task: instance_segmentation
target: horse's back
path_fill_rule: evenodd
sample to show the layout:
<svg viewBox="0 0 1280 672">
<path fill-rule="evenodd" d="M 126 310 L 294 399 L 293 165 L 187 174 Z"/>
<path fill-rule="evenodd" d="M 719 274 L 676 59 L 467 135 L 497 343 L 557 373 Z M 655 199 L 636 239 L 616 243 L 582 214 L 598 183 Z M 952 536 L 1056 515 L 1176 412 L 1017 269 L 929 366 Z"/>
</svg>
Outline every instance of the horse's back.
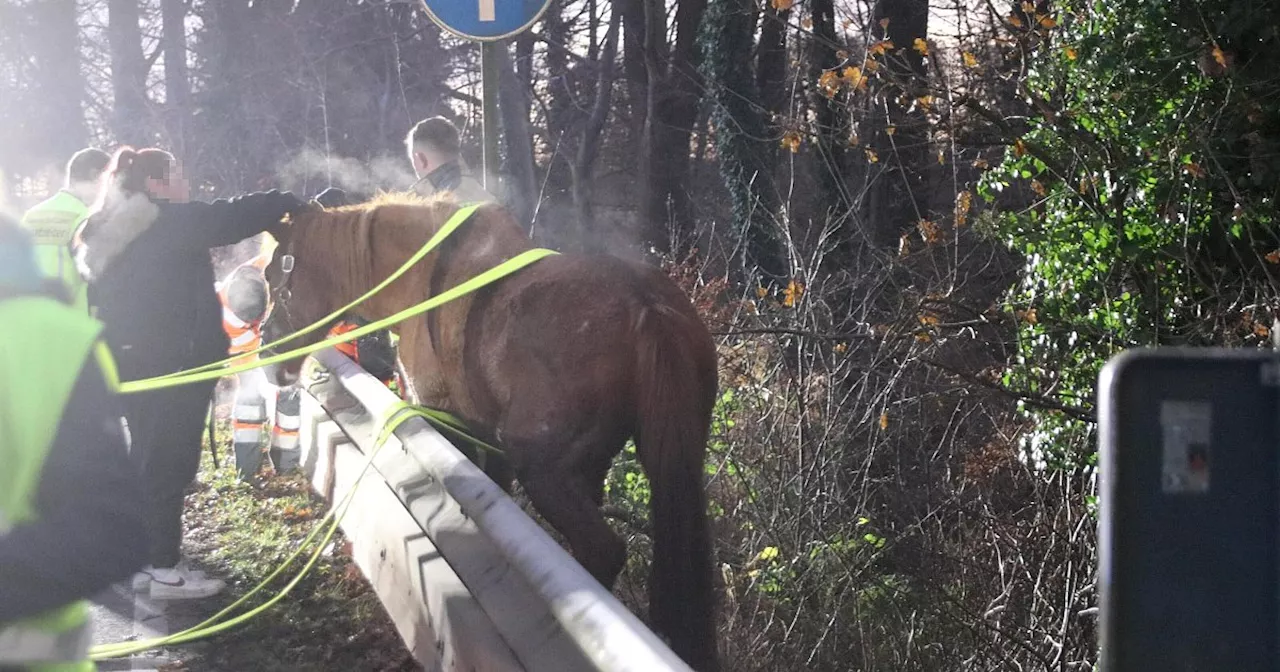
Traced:
<svg viewBox="0 0 1280 672">
<path fill-rule="evenodd" d="M 713 353 L 696 363 L 700 375 L 714 375 L 714 347 L 709 334 L 685 294 L 657 268 L 608 256 L 564 255 L 546 257 L 500 284 L 489 300 L 475 306 L 482 314 L 472 316 L 468 330 L 470 361 L 486 366 L 489 385 L 499 387 L 497 399 L 520 393 L 514 388 L 537 389 L 544 398 L 566 407 L 588 405 L 597 413 L 606 407 L 631 405 L 627 394 L 637 377 L 637 364 L 644 338 L 687 339 L 701 351 Z M 665 323 L 659 330 L 641 328 L 655 320 Z"/>
<path fill-rule="evenodd" d="M 672 311 L 701 324 L 688 296 L 658 268 L 608 255 L 579 255 L 565 254 L 548 257 L 517 274 L 504 298 L 526 311 L 529 318 L 556 317 L 566 320 L 573 316 L 581 319 L 600 320 L 600 326 L 627 329 L 637 326 L 624 318 L 639 319 L 646 310 Z"/>
</svg>

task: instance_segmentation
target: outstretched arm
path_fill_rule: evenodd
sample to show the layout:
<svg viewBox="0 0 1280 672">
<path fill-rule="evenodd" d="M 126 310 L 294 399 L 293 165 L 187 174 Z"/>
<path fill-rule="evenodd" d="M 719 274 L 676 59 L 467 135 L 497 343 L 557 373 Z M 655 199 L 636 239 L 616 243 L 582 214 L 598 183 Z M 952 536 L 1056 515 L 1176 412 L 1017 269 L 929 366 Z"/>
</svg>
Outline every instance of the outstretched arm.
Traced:
<svg viewBox="0 0 1280 672">
<path fill-rule="evenodd" d="M 43 469 L 36 497 L 36 520 L 18 525 L 0 539 L 0 626 L 96 594 L 145 565 L 147 544 L 143 517 L 142 488 L 135 463 L 130 462 L 116 398 L 109 394 L 94 357 L 90 356 L 76 383 Z"/>
<path fill-rule="evenodd" d="M 161 205 L 164 218 L 171 212 L 179 229 L 175 234 L 181 236 L 187 246 L 198 246 L 208 248 L 231 245 L 261 233 L 273 227 L 287 214 L 313 207 L 289 192 L 271 190 L 228 199 L 221 199 L 209 203 L 195 202 Z"/>
</svg>

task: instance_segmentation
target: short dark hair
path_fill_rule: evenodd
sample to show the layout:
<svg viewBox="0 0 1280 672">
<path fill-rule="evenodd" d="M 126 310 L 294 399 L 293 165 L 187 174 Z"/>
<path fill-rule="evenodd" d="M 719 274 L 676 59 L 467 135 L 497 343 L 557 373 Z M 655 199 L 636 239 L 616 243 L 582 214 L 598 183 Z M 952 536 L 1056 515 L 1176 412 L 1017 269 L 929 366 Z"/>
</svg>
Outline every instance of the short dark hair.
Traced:
<svg viewBox="0 0 1280 672">
<path fill-rule="evenodd" d="M 455 125 L 443 116 L 434 116 L 420 121 L 412 127 L 408 135 L 407 142 L 410 155 L 424 148 L 429 148 L 446 155 L 455 156 L 460 154 L 461 144 L 459 131 Z"/>
<path fill-rule="evenodd" d="M 108 167 L 111 161 L 111 156 L 103 150 L 91 147 L 77 151 L 68 162 L 66 168 L 66 180 L 67 186 L 79 182 L 93 182 L 98 180 Z"/>
<path fill-rule="evenodd" d="M 227 301 L 233 313 L 244 322 L 257 322 L 265 317 L 268 304 L 268 289 L 264 276 L 255 268 L 248 265 L 241 265 L 233 271 L 227 283 Z"/>
</svg>

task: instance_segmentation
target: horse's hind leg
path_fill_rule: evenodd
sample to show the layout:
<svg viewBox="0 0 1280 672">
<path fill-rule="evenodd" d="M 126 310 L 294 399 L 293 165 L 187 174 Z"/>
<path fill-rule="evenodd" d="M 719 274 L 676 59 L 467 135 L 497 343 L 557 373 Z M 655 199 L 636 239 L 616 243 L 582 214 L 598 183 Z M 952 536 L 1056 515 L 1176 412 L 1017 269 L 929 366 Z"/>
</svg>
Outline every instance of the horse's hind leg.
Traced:
<svg viewBox="0 0 1280 672">
<path fill-rule="evenodd" d="M 558 531 L 565 536 L 576 559 L 589 573 L 607 589 L 611 590 L 626 561 L 626 544 L 611 528 L 595 503 L 591 488 L 583 474 L 572 472 L 567 473 L 535 465 L 525 469 L 517 469 L 518 478 L 537 511 Z"/>
</svg>

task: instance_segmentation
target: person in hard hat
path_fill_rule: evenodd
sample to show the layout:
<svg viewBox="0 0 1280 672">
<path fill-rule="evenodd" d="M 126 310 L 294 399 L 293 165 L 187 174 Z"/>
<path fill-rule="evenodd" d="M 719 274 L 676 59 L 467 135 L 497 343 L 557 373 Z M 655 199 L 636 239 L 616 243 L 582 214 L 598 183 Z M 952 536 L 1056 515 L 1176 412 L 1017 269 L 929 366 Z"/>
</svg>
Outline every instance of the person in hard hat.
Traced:
<svg viewBox="0 0 1280 672">
<path fill-rule="evenodd" d="M 456 200 L 461 203 L 497 201 L 472 174 L 461 154 L 461 141 L 459 131 L 453 123 L 440 115 L 422 120 L 414 125 L 406 137 L 406 145 L 417 179 L 411 189 L 424 196 L 444 192 L 452 192 Z"/>
<path fill-rule="evenodd" d="M 88 214 L 90 206 L 97 198 L 103 177 L 110 162 L 110 156 L 100 149 L 86 148 L 75 153 L 67 163 L 63 187 L 50 197 L 25 212 L 20 222 L 33 236 L 38 264 L 44 276 L 61 279 L 70 293 L 77 308 L 87 310 L 85 285 L 76 268 L 70 252 L 72 235 Z"/>
<path fill-rule="evenodd" d="M 89 305 L 105 324 L 104 334 L 118 363 L 122 380 L 132 382 L 184 371 L 226 358 L 230 343 L 223 328 L 210 249 L 234 244 L 277 226 L 285 215 L 312 207 L 288 192 L 271 191 L 208 203 L 190 200 L 190 186 L 174 156 L 160 149 L 135 150 L 127 147 L 117 151 L 99 202 L 76 236 L 75 255 L 83 276 L 89 281 Z M 225 587 L 224 582 L 200 575 L 186 566 L 182 558 L 184 492 L 197 475 L 207 413 L 217 379 L 171 386 L 165 385 L 123 394 L 124 409 L 147 496 L 151 554 L 149 593 L 153 599 L 195 599 L 215 595 Z"/>
<path fill-rule="evenodd" d="M 298 433 L 301 425 L 300 410 L 300 389 L 296 385 L 278 389 L 269 384 L 262 368 L 255 368 L 237 373 L 237 387 L 233 410 L 233 448 L 238 473 L 242 480 L 250 480 L 261 467 L 261 444 L 264 427 L 268 417 L 266 393 L 275 390 L 275 414 L 269 451 L 272 464 L 277 473 L 286 473 L 300 466 L 299 440 Z M 261 254 L 234 269 L 217 287 L 223 307 L 223 325 L 230 342 L 229 354 L 241 356 L 233 363 L 242 364 L 258 361 L 259 356 L 253 353 L 262 347 L 262 325 L 270 312 L 270 293 L 263 271 L 270 261 L 270 255 Z"/>
<path fill-rule="evenodd" d="M 87 600 L 145 565 L 147 545 L 143 503 L 136 468 L 130 461 L 117 398 L 110 393 L 114 365 L 99 338 L 102 325 L 68 304 L 66 289 L 40 274 L 29 235 L 17 223 L 0 215 L 0 318 L 21 326 L 0 339 L 0 668 L 55 672 L 89 672 L 96 668 L 88 658 L 91 635 Z"/>
</svg>

